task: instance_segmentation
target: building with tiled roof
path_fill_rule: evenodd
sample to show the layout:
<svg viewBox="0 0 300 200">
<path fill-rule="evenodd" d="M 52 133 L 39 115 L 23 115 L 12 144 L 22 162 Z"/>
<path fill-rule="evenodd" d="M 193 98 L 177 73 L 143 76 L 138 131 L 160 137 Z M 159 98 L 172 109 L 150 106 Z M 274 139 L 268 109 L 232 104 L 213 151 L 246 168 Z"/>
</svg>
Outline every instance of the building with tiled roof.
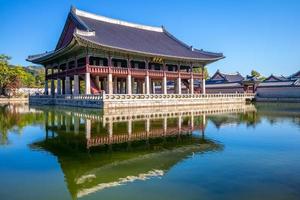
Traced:
<svg viewBox="0 0 300 200">
<path fill-rule="evenodd" d="M 48 81 L 51 81 L 51 94 L 98 94 L 104 91 L 108 94 L 145 94 L 156 93 L 155 89 L 155 85 L 161 85 L 162 89 L 160 91 L 164 94 L 168 94 L 167 81 L 172 80 L 176 82 L 176 93 L 180 95 L 182 82 L 187 85 L 189 93 L 194 93 L 194 80 L 203 80 L 202 74 L 193 72 L 195 68 L 203 67 L 206 65 L 224 58 L 223 54 L 210 52 L 194 48 L 186 44 L 178 39 L 170 33 L 163 27 L 156 27 L 132 23 L 102 16 L 72 8 L 69 13 L 64 27 L 56 47 L 53 51 L 30 56 L 26 59 L 31 62 L 45 66 L 46 72 L 46 79 L 45 90 L 48 94 Z M 81 85 L 85 85 L 85 91 L 80 91 Z"/>
</svg>

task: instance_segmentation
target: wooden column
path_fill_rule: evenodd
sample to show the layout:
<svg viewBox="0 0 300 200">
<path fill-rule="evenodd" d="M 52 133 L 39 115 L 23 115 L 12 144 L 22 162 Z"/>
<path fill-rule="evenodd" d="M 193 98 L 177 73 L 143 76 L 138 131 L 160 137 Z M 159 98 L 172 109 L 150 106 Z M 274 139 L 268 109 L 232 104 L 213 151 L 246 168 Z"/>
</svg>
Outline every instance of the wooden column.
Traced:
<svg viewBox="0 0 300 200">
<path fill-rule="evenodd" d="M 87 95 L 91 94 L 91 85 L 90 80 L 91 82 L 90 77 L 90 73 L 85 73 L 85 95 Z"/>
<path fill-rule="evenodd" d="M 177 85 L 176 83 L 177 88 L 176 86 L 176 92 L 177 94 L 181 94 L 182 92 L 181 79 L 180 75 L 177 79 Z"/>
<path fill-rule="evenodd" d="M 149 73 L 147 69 L 147 73 L 145 79 L 145 94 L 150 94 L 150 84 Z"/>
<path fill-rule="evenodd" d="M 162 92 L 163 94 L 167 94 L 167 79 L 165 71 L 164 74 L 162 84 Z"/>
<path fill-rule="evenodd" d="M 190 80 L 190 94 L 194 94 L 194 80 L 193 75 L 192 73 Z"/>
<path fill-rule="evenodd" d="M 206 94 L 206 85 L 204 73 L 205 66 L 203 64 L 202 69 L 202 94 Z"/>
<path fill-rule="evenodd" d="M 132 94 L 132 83 L 131 72 L 131 68 L 130 59 L 128 56 L 127 63 L 127 68 L 128 72 L 126 80 L 126 94 Z"/>
<path fill-rule="evenodd" d="M 107 77 L 107 85 L 106 83 L 107 87 L 107 93 L 109 94 L 113 94 L 113 82 L 112 73 L 110 72 Z"/>
<path fill-rule="evenodd" d="M 128 94 L 132 94 L 132 83 L 131 85 L 132 81 L 131 78 L 131 74 L 129 74 L 127 75 L 126 84 L 126 93 Z"/>
</svg>

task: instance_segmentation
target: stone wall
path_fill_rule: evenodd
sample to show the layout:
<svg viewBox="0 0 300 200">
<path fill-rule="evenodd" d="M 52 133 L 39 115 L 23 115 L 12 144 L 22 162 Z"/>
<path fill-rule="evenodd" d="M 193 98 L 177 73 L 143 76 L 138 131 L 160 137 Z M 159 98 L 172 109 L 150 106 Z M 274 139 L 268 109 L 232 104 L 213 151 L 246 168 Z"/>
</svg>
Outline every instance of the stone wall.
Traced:
<svg viewBox="0 0 300 200">
<path fill-rule="evenodd" d="M 300 86 L 287 86 L 285 87 L 279 86 L 277 87 L 258 87 L 256 92 L 258 99 L 261 98 L 300 98 Z"/>
</svg>

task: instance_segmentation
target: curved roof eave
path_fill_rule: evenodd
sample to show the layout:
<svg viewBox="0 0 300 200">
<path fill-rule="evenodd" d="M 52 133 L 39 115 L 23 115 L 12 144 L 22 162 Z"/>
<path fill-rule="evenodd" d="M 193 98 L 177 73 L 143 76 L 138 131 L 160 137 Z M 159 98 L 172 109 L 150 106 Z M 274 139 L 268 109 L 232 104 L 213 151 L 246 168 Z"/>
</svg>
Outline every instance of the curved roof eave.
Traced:
<svg viewBox="0 0 300 200">
<path fill-rule="evenodd" d="M 80 35 L 76 34 L 75 33 L 75 38 L 79 39 L 79 40 L 94 44 L 104 48 L 120 50 L 121 51 L 125 51 L 123 52 L 138 54 L 146 56 L 155 56 L 167 58 L 172 59 L 180 59 L 188 61 L 192 61 L 203 62 L 209 63 L 217 61 L 221 59 L 225 58 L 225 56 L 223 56 L 215 58 L 199 58 L 185 57 L 181 57 L 169 55 L 157 54 L 146 52 L 145 52 L 134 50 L 127 49 L 113 46 L 111 46 L 92 41 L 82 37 Z"/>
<path fill-rule="evenodd" d="M 47 62 L 47 60 L 55 58 L 55 56 L 59 56 L 57 55 L 66 53 L 72 49 L 76 44 L 77 43 L 75 38 L 73 36 L 73 38 L 70 43 L 66 46 L 51 53 L 49 53 L 45 55 L 45 54 L 41 56 L 37 56 L 36 58 L 30 58 L 30 56 L 26 59 L 27 61 L 37 64 L 41 64 L 45 62 Z"/>
</svg>

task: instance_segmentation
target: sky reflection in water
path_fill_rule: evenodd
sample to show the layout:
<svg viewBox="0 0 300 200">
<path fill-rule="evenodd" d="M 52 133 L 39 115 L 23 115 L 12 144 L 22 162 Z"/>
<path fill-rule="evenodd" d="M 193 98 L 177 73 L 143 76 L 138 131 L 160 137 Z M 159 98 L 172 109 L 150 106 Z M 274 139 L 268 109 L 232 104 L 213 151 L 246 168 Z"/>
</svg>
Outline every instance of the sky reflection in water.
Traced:
<svg viewBox="0 0 300 200">
<path fill-rule="evenodd" d="M 0 199 L 70 199 L 235 199 L 300 199 L 300 165 L 300 104 L 258 104 L 254 105 L 243 105 L 218 108 L 220 113 L 196 108 L 177 111 L 163 109 L 139 110 L 131 112 L 123 111 L 106 111 L 70 108 L 30 107 L 23 105 L 0 105 L 0 186 Z"/>
</svg>

